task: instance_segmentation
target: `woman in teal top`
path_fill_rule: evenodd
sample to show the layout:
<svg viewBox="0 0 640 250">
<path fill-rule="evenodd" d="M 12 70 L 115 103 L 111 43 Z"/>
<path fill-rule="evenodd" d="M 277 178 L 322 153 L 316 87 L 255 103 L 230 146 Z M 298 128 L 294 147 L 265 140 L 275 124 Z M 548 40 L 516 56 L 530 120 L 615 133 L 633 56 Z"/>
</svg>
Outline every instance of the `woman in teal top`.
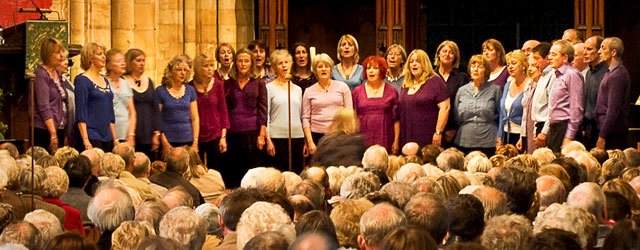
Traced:
<svg viewBox="0 0 640 250">
<path fill-rule="evenodd" d="M 363 69 L 362 65 L 357 64 L 359 59 L 359 48 L 356 38 L 349 34 L 346 34 L 341 37 L 338 43 L 337 54 L 338 59 L 341 62 L 333 67 L 331 78 L 334 80 L 345 82 L 349 87 L 351 91 L 357 86 L 363 83 L 362 72 L 363 74 Z"/>
</svg>

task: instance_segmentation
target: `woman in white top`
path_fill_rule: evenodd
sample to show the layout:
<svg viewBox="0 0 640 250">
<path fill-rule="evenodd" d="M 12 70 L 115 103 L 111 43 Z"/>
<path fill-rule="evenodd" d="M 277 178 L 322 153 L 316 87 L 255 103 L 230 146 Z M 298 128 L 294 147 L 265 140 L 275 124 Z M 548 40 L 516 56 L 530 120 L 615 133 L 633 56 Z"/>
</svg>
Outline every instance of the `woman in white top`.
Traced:
<svg viewBox="0 0 640 250">
<path fill-rule="evenodd" d="M 524 96 L 524 88 L 532 80 L 527 77 L 526 71 L 528 67 L 528 63 L 526 55 L 520 50 L 515 50 L 506 55 L 506 60 L 510 77 L 504 88 L 500 104 L 500 115 L 497 139 L 497 146 L 505 144 L 519 145 L 518 149 L 521 149 L 521 142 L 519 142 L 523 117 L 523 109 L 522 100 Z"/>
<path fill-rule="evenodd" d="M 268 120 L 266 145 L 268 154 L 272 156 L 274 165 L 281 171 L 293 171 L 299 174 L 302 170 L 303 164 L 304 133 L 302 127 L 301 113 L 302 111 L 302 89 L 298 86 L 292 83 L 290 72 L 292 65 L 292 56 L 285 50 L 275 50 L 270 57 L 276 75 L 275 79 L 266 85 L 267 91 L 267 116 Z M 291 147 L 289 150 L 289 137 L 291 137 Z M 291 162 L 289 162 L 289 154 L 291 157 Z"/>
<path fill-rule="evenodd" d="M 113 102 L 114 113 L 116 118 L 115 123 L 117 140 L 121 142 L 127 142 L 130 146 L 135 146 L 136 114 L 133 98 L 133 92 L 128 82 L 123 76 L 126 70 L 126 63 L 124 53 L 117 49 L 110 49 L 106 55 L 106 60 L 107 78 L 110 83 L 110 88 L 114 95 Z"/>
</svg>

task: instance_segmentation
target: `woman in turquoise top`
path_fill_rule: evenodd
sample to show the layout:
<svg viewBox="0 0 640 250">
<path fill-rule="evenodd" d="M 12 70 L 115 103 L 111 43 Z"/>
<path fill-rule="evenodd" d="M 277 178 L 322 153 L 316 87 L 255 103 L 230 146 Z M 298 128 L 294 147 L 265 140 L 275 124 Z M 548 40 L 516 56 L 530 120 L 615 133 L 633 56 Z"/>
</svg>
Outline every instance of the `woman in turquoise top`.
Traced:
<svg viewBox="0 0 640 250">
<path fill-rule="evenodd" d="M 349 87 L 351 91 L 358 85 L 362 84 L 363 80 L 362 76 L 363 68 L 361 65 L 357 64 L 359 59 L 359 48 L 356 38 L 349 34 L 346 34 L 341 37 L 338 43 L 337 52 L 337 56 L 340 63 L 334 66 L 332 72 L 331 79 L 345 82 Z"/>
<path fill-rule="evenodd" d="M 115 122 L 117 139 L 121 142 L 126 142 L 132 146 L 134 146 L 135 142 L 136 116 L 136 112 L 133 99 L 133 93 L 130 86 L 123 76 L 126 70 L 125 58 L 123 52 L 117 49 L 110 49 L 106 55 L 106 60 L 107 78 L 110 83 L 110 88 L 114 95 L 113 104 L 116 121 Z"/>
</svg>

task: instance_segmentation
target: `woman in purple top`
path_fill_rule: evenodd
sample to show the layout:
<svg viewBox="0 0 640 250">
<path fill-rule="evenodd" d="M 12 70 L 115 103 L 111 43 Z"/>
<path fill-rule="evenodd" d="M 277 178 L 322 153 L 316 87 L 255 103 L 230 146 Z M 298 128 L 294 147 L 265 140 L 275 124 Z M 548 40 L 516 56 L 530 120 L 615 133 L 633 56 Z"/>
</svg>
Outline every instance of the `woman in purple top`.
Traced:
<svg viewBox="0 0 640 250">
<path fill-rule="evenodd" d="M 460 57 L 460 52 L 456 42 L 445 40 L 437 48 L 434 62 L 436 73 L 445 81 L 450 97 L 455 97 L 459 88 L 469 82 L 469 76 L 463 71 L 459 71 Z M 453 109 L 450 109 L 448 120 L 445 128 L 443 145 L 446 147 L 454 146 L 453 141 L 457 131 L 457 123 L 455 119 L 456 115 L 453 113 Z"/>
<path fill-rule="evenodd" d="M 64 131 L 67 124 L 67 95 L 62 85 L 62 78 L 57 69 L 66 59 L 64 55 L 65 50 L 62 43 L 58 40 L 53 38 L 45 38 L 41 44 L 40 55 L 43 64 L 37 67 L 35 71 L 36 78 L 34 84 L 35 99 L 34 130 L 34 145 L 49 149 L 50 153 L 54 153 L 58 148 L 63 146 L 65 136 Z"/>
<path fill-rule="evenodd" d="M 162 79 L 162 85 L 156 89 L 156 97 L 158 101 L 162 121 L 161 126 L 162 133 L 161 139 L 164 156 L 174 147 L 189 145 L 197 152 L 198 148 L 199 135 L 200 127 L 198 109 L 195 90 L 191 85 L 187 85 L 187 78 L 190 72 L 191 59 L 185 55 L 179 55 L 173 57 L 164 70 L 164 75 Z"/>
<path fill-rule="evenodd" d="M 386 62 L 383 57 L 369 56 L 364 60 L 363 64 L 365 71 L 363 78 L 368 79 L 365 83 L 356 87 L 353 92 L 353 105 L 360 123 L 360 131 L 365 138 L 368 145 L 379 145 L 385 147 L 390 153 L 395 154 L 399 153 L 400 124 L 398 118 L 398 96 L 397 92 L 393 86 L 383 81 L 387 68 Z"/>
<path fill-rule="evenodd" d="M 399 99 L 400 121 L 400 143 L 403 145 L 409 142 L 416 142 L 421 146 L 425 146 L 431 144 L 441 145 L 442 141 L 442 135 L 445 128 L 449 113 L 450 106 L 449 95 L 443 79 L 437 76 L 426 53 L 422 50 L 417 49 L 411 52 L 405 65 L 405 82 L 401 91 Z"/>
<path fill-rule="evenodd" d="M 232 68 L 230 80 L 225 81 L 225 90 L 230 124 L 227 141 L 228 145 L 228 150 L 225 165 L 222 169 L 221 173 L 225 181 L 227 188 L 231 188 L 238 187 L 241 179 L 248 169 L 259 166 L 262 162 L 264 154 L 261 150 L 265 147 L 266 139 L 267 111 L 267 92 L 264 81 L 255 77 L 255 66 L 253 54 L 249 49 L 240 49 L 235 56 L 236 60 Z"/>
<path fill-rule="evenodd" d="M 226 133 L 229 127 L 229 123 L 226 100 L 224 94 L 224 81 L 218 80 L 214 78 L 214 59 L 204 54 L 198 54 L 194 60 L 194 78 L 189 84 L 193 86 L 196 90 L 200 127 L 199 142 L 200 158 L 205 160 L 205 166 L 220 171 L 221 167 L 221 154 L 227 151 Z"/>
<path fill-rule="evenodd" d="M 490 73 L 489 82 L 500 86 L 501 91 L 508 80 L 509 76 L 508 71 L 506 65 L 505 50 L 501 43 L 497 40 L 492 38 L 487 40 L 483 42 L 482 47 L 482 53 L 485 58 L 489 61 L 490 67 Z"/>
<path fill-rule="evenodd" d="M 96 43 L 91 43 L 83 47 L 81 54 L 81 67 L 85 72 L 75 77 L 74 81 L 75 85 L 76 119 L 78 126 L 80 143 L 77 145 L 79 152 L 94 147 L 100 148 L 106 152 L 110 152 L 114 145 L 118 143 L 115 128 L 115 116 L 113 106 L 113 100 L 114 96 L 110 89 L 108 81 L 100 72 L 105 66 L 106 62 L 105 47 Z"/>
</svg>

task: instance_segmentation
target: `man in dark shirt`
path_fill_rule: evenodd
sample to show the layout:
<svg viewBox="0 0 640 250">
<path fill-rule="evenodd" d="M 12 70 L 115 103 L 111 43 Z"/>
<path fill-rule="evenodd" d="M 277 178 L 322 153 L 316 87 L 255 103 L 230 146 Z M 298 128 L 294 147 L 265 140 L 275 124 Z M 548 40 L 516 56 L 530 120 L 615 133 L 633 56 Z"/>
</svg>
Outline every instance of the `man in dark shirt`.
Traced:
<svg viewBox="0 0 640 250">
<path fill-rule="evenodd" d="M 602 149 L 622 149 L 626 147 L 626 138 L 628 127 L 626 116 L 628 111 L 629 97 L 630 77 L 621 60 L 621 56 L 624 50 L 622 40 L 617 37 L 611 37 L 604 39 L 599 50 L 600 58 L 602 62 L 606 63 L 607 69 L 600 86 L 597 100 L 596 109 L 598 127 L 600 130 L 598 139 L 595 146 Z"/>
<path fill-rule="evenodd" d="M 598 133 L 596 119 L 596 102 L 601 81 L 607 69 L 606 64 L 600 60 L 598 51 L 604 38 L 600 36 L 592 36 L 585 41 L 584 52 L 584 62 L 588 64 L 589 68 L 585 77 L 584 94 L 584 117 L 581 126 L 582 142 L 588 150 L 594 147 L 598 136 Z"/>
<path fill-rule="evenodd" d="M 164 187 L 170 189 L 176 186 L 183 186 L 192 197 L 194 206 L 196 207 L 205 202 L 198 189 L 182 176 L 188 170 L 189 162 L 189 156 L 187 151 L 181 147 L 176 147 L 171 150 L 167 156 L 167 165 L 165 171 L 154 175 L 149 178 L 151 182 Z"/>
</svg>

